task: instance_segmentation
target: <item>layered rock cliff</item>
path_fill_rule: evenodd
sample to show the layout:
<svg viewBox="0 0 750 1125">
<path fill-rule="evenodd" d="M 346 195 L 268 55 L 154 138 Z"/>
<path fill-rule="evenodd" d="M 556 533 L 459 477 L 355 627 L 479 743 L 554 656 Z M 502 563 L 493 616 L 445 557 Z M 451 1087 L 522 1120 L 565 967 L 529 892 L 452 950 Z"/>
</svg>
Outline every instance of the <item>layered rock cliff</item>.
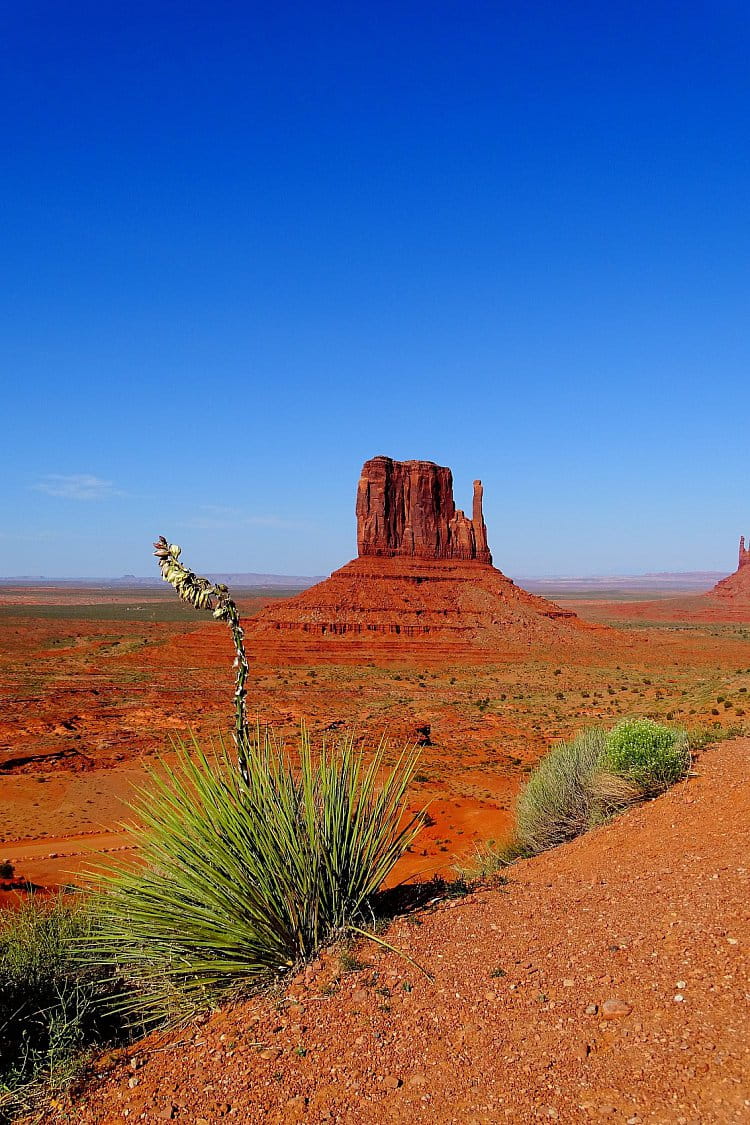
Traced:
<svg viewBox="0 0 750 1125">
<path fill-rule="evenodd" d="M 491 565 L 492 559 L 487 543 L 487 534 L 482 511 L 483 491 L 481 481 L 474 481 L 472 519 L 454 504 L 452 471 L 428 461 L 417 460 L 401 462 L 381 456 L 367 461 L 363 467 L 358 487 L 356 504 L 358 552 L 360 557 L 390 557 L 403 556 L 421 559 L 451 559 L 474 560 Z"/>
</svg>

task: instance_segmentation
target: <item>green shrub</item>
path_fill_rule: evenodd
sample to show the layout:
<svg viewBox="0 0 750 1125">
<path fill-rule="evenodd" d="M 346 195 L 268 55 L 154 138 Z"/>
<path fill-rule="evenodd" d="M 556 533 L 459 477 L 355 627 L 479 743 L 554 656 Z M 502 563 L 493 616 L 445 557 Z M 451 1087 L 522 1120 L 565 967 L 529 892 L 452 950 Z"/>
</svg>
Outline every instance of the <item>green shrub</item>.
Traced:
<svg viewBox="0 0 750 1125">
<path fill-rule="evenodd" d="M 0 1120 L 10 1120 L 18 1113 L 28 1109 L 44 1083 L 50 1088 L 61 1088 L 75 1071 L 82 1049 L 110 1038 L 119 1030 L 102 1008 L 101 1001 L 113 995 L 116 985 L 109 970 L 80 966 L 75 947 L 89 933 L 90 919 L 74 898 L 60 897 L 48 903 L 31 897 L 16 910 L 7 909 L 0 912 Z"/>
<path fill-rule="evenodd" d="M 372 916 L 373 897 L 421 827 L 421 815 L 407 815 L 404 797 L 418 762 L 418 752 L 407 749 L 383 778 L 384 750 L 381 746 L 367 766 L 351 738 L 314 758 L 306 732 L 302 731 L 297 769 L 267 731 L 242 747 L 246 781 L 223 746 L 209 759 L 197 745 L 178 747 L 176 766 L 152 775 L 134 807 L 141 825 L 129 828 L 143 863 L 134 867 L 113 860 L 102 873 L 95 908 L 97 930 L 89 957 L 125 974 L 135 988 L 127 1004 L 140 1010 L 147 1022 L 177 1015 L 296 966 L 336 935 L 364 926 Z"/>
<path fill-rule="evenodd" d="M 646 720 L 624 720 L 609 732 L 597 729 L 586 730 L 570 741 L 554 747 L 538 764 L 519 797 L 517 807 L 517 843 L 522 854 L 533 855 L 565 842 L 607 819 L 635 801 L 657 794 L 686 775 L 691 764 L 687 732 Z"/>
<path fill-rule="evenodd" d="M 687 734 L 684 730 L 672 728 L 647 719 L 635 719 L 622 721 L 607 736 L 602 765 L 613 773 L 635 783 L 645 795 L 655 795 L 685 777 L 690 767 L 690 754 Z"/>
</svg>

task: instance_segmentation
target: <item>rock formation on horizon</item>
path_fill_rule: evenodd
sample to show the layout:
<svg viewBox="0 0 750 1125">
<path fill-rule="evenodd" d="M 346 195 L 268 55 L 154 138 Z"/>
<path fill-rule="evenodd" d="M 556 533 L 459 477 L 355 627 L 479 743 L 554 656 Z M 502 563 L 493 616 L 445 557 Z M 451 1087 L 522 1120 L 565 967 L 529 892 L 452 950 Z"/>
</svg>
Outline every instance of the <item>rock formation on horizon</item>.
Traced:
<svg viewBox="0 0 750 1125">
<path fill-rule="evenodd" d="M 482 509 L 483 491 L 481 481 L 475 481 L 471 519 L 455 506 L 451 471 L 426 460 L 398 461 L 380 455 L 364 463 L 357 491 L 356 506 L 358 557 L 334 572 L 329 578 L 292 598 L 269 605 L 246 625 L 246 632 L 257 651 L 298 660 L 330 654 L 330 659 L 366 655 L 400 658 L 416 645 L 421 655 L 440 658 L 489 650 L 509 650 L 536 642 L 564 643 L 582 631 L 593 629 L 568 610 L 520 588 L 493 566 Z"/>
<path fill-rule="evenodd" d="M 423 559 L 450 559 L 475 560 L 491 565 L 492 559 L 487 543 L 487 533 L 482 511 L 483 490 L 481 480 L 474 481 L 473 510 L 471 520 L 454 505 L 452 471 L 428 461 L 416 460 L 401 462 L 380 455 L 364 463 L 358 487 L 356 504 L 358 557 L 373 556 L 387 557 L 406 556 Z"/>
<path fill-rule="evenodd" d="M 713 590 L 709 591 L 708 597 L 716 596 L 726 599 L 732 599 L 736 601 L 750 601 L 750 548 L 745 546 L 746 541 L 744 535 L 739 539 L 739 553 L 737 570 L 717 583 Z"/>
</svg>

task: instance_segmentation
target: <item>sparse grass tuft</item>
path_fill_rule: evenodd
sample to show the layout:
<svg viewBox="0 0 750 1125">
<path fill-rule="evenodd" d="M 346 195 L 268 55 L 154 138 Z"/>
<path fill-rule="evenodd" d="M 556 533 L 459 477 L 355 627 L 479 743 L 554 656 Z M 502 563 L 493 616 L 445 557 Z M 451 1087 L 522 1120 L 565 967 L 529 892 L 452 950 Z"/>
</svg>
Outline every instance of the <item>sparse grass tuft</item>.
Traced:
<svg viewBox="0 0 750 1125">
<path fill-rule="evenodd" d="M 455 865 L 455 869 L 460 878 L 469 883 L 494 880 L 500 883 L 504 881 L 503 874 L 504 870 L 524 854 L 515 839 L 500 843 L 490 840 L 476 846 L 474 852 L 464 857 L 460 863 Z"/>
<path fill-rule="evenodd" d="M 723 740 L 741 736 L 745 733 L 745 728 L 740 724 L 734 724 L 727 727 L 718 726 L 710 727 L 698 727 L 688 731 L 688 746 L 690 751 L 694 753 L 710 745 Z"/>
<path fill-rule="evenodd" d="M 572 740 L 554 747 L 538 764 L 520 795 L 517 807 L 517 834 L 520 847 L 527 854 L 536 854 L 570 840 L 587 829 L 593 820 L 595 799 L 590 784 L 605 749 L 605 733 L 597 728 L 582 732 Z"/>
<path fill-rule="evenodd" d="M 113 995 L 118 984 L 109 970 L 81 966 L 77 956 L 78 943 L 87 937 L 91 920 L 75 899 L 61 896 L 49 903 L 30 898 L 17 909 L 0 911 L 0 1121 L 11 1121 L 18 1115 L 30 1111 L 44 1093 L 63 1088 L 77 1074 L 85 1050 L 122 1032 L 122 1028 L 105 1013 L 101 1002 Z"/>
</svg>

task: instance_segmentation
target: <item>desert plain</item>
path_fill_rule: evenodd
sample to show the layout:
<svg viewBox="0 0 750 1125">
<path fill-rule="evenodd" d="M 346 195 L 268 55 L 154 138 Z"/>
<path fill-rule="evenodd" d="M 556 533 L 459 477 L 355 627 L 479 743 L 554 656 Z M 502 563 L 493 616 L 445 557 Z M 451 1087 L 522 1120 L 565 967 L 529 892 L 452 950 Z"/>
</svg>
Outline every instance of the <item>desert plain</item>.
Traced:
<svg viewBox="0 0 750 1125">
<path fill-rule="evenodd" d="M 590 724 L 611 725 L 623 716 L 641 715 L 722 735 L 746 729 L 750 688 L 750 614 L 734 599 L 711 598 L 698 589 L 676 593 L 667 581 L 652 581 L 645 592 L 627 585 L 542 584 L 539 589 L 590 626 L 562 640 L 514 639 L 505 650 L 476 648 L 457 652 L 431 638 L 401 638 L 390 648 L 374 640 L 310 635 L 294 646 L 271 642 L 251 627 L 256 614 L 283 606 L 297 591 L 275 588 L 236 590 L 247 633 L 250 665 L 248 712 L 291 744 L 303 721 L 317 744 L 353 730 L 366 747 L 386 737 L 395 753 L 406 741 L 422 744 L 422 755 L 412 797 L 415 807 L 429 804 L 430 822 L 398 871 L 398 877 L 448 874 L 486 840 L 501 840 L 510 830 L 514 799 L 527 774 L 549 746 Z M 128 801 L 177 738 L 197 737 L 204 744 L 232 727 L 233 649 L 225 628 L 180 603 L 169 586 L 50 584 L 0 586 L 0 860 L 11 862 L 16 876 L 4 883 L 3 900 L 14 901 L 23 885 L 51 888 L 77 881 L 98 853 L 124 847 L 118 824 L 130 816 Z"/>
</svg>

